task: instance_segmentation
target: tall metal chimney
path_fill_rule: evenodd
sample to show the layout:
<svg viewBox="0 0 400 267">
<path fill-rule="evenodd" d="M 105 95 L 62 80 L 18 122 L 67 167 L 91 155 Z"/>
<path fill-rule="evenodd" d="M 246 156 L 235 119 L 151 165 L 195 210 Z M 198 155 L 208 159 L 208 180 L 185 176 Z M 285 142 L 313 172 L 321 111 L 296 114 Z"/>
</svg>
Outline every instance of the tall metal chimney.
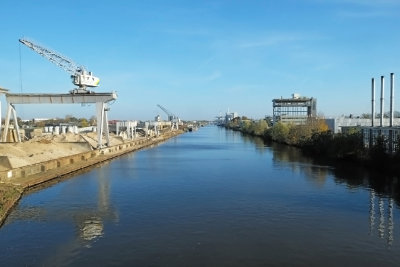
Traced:
<svg viewBox="0 0 400 267">
<path fill-rule="evenodd" d="M 381 94 L 380 103 L 381 101 L 380 106 L 380 127 L 383 127 L 384 111 L 384 76 L 381 76 Z"/>
<path fill-rule="evenodd" d="M 371 126 L 374 127 L 375 111 L 375 80 L 376 79 L 372 78 L 372 85 L 371 83 L 372 91 L 372 102 L 371 119 Z"/>
<path fill-rule="evenodd" d="M 390 91 L 391 89 L 390 98 L 390 127 L 393 127 L 394 113 L 394 73 L 391 73 L 390 76 Z"/>
</svg>

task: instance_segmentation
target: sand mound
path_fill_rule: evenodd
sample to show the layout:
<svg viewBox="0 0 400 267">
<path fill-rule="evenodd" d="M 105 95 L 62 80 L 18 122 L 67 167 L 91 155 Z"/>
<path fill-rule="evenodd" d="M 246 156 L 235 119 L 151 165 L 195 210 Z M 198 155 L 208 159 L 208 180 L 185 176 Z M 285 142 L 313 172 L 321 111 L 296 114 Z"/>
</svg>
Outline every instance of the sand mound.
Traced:
<svg viewBox="0 0 400 267">
<path fill-rule="evenodd" d="M 68 134 L 54 135 L 44 135 L 39 137 L 35 137 L 28 141 L 20 143 L 0 143 L 0 172 L 12 168 L 17 168 L 22 166 L 34 164 L 50 160 L 81 153 L 89 151 L 96 147 L 97 147 L 97 137 L 96 133 L 90 133 L 86 135 L 67 133 Z M 123 143 L 122 138 L 113 136 L 110 136 L 110 145 L 115 145 Z"/>
</svg>

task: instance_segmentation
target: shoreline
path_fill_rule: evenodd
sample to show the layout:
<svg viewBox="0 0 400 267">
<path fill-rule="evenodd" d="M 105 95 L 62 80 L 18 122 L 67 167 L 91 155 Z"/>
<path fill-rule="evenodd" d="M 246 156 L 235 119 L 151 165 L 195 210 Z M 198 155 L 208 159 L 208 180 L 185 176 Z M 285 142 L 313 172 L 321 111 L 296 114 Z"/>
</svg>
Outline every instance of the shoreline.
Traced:
<svg viewBox="0 0 400 267">
<path fill-rule="evenodd" d="M 305 140 L 300 140 L 293 142 L 288 141 L 288 135 L 281 132 L 278 138 L 274 138 L 270 133 L 255 134 L 254 132 L 249 132 L 238 126 L 233 126 L 225 125 L 221 127 L 231 130 L 240 132 L 241 134 L 260 138 L 267 142 L 272 142 L 298 148 L 304 155 L 312 158 L 318 161 L 328 162 L 332 166 L 344 163 L 351 163 L 375 173 L 380 173 L 387 176 L 400 177 L 400 168 L 397 163 L 400 158 L 400 151 L 390 154 L 385 151 L 385 144 L 378 144 L 370 148 L 366 148 L 362 142 L 362 136 L 358 132 L 346 134 L 334 134 L 328 131 L 322 132 L 311 136 Z M 274 128 L 270 126 L 268 129 Z"/>
<path fill-rule="evenodd" d="M 158 137 L 139 140 L 134 140 L 108 147 L 89 151 L 68 156 L 54 159 L 34 164 L 20 167 L 0 172 L 0 227 L 4 224 L 5 220 L 27 190 L 54 180 L 61 177 L 77 172 L 80 170 L 89 168 L 103 162 L 111 160 L 125 154 L 132 152 L 160 143 L 184 133 L 183 131 L 177 131 L 173 132 L 168 132 Z"/>
</svg>

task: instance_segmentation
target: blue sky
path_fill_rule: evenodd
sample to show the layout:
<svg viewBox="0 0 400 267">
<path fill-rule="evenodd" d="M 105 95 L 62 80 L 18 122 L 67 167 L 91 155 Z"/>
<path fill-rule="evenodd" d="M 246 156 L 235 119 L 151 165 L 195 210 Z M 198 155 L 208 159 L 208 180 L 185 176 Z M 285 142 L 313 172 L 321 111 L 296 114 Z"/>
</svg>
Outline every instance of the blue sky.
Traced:
<svg viewBox="0 0 400 267">
<path fill-rule="evenodd" d="M 190 1 L 99 1 L 41 1 L 1 0 L 0 5 L 1 19 L 0 86 L 16 93 L 66 93 L 74 87 L 67 73 L 18 42 L 19 38 L 26 37 L 57 51 L 85 66 L 100 78 L 100 87 L 96 88 L 97 92 L 117 91 L 119 98 L 111 107 L 109 119 L 127 119 L 148 120 L 159 114 L 166 119 L 165 114 L 155 105 L 160 104 L 184 119 L 212 119 L 217 115 L 228 110 L 253 118 L 261 118 L 272 113 L 272 98 L 289 97 L 294 93 L 317 98 L 319 114 L 329 116 L 370 113 L 370 80 L 385 75 L 388 86 L 391 71 L 400 76 L 400 0 L 338 0 Z M 64 116 L 69 114 L 80 117 L 89 117 L 95 114 L 94 106 L 25 105 L 17 107 L 18 115 L 23 118 Z M 396 110 L 400 110 L 400 98 L 395 102 Z M 4 113 L 5 100 L 4 95 L 1 99 Z"/>
</svg>

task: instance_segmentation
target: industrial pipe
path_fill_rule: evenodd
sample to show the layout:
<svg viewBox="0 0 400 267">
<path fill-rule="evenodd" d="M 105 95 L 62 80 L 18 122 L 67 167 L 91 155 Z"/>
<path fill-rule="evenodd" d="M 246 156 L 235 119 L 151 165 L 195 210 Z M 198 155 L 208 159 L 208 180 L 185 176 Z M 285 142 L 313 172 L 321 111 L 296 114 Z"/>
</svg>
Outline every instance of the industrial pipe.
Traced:
<svg viewBox="0 0 400 267">
<path fill-rule="evenodd" d="M 381 76 L 381 94 L 380 103 L 381 101 L 380 110 L 380 127 L 383 127 L 384 111 L 384 76 Z"/>
<path fill-rule="evenodd" d="M 394 113 L 394 73 L 391 73 L 390 76 L 390 88 L 391 92 L 390 97 L 390 127 L 393 127 Z"/>
<path fill-rule="evenodd" d="M 375 80 L 376 79 L 372 78 L 372 85 L 371 83 L 372 91 L 372 102 L 371 119 L 371 126 L 374 127 L 375 111 Z"/>
</svg>

